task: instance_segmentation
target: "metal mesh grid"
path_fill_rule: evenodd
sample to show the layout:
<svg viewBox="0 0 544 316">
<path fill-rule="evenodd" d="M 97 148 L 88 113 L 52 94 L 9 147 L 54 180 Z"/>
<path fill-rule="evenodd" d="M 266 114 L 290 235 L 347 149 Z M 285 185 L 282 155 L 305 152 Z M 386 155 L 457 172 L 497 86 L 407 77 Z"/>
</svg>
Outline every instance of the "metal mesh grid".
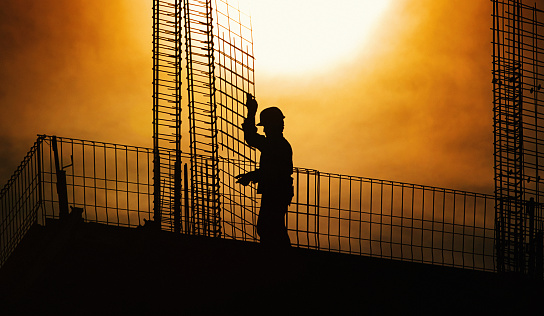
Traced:
<svg viewBox="0 0 544 316">
<path fill-rule="evenodd" d="M 43 223 L 43 218 L 38 216 L 41 205 L 42 187 L 41 179 L 40 148 L 42 140 L 40 137 L 34 144 L 7 183 L 0 192 L 0 269 L 15 249 L 31 226 L 39 221 Z"/>
<path fill-rule="evenodd" d="M 154 154 L 153 158 L 154 164 L 153 168 L 154 172 L 154 220 L 158 223 L 172 222 L 171 219 L 162 220 L 162 215 L 172 217 L 172 212 L 179 209 L 176 193 L 181 191 L 180 182 L 179 165 L 176 169 L 176 160 L 168 150 L 176 150 L 177 154 L 181 153 L 181 63 L 181 1 L 153 0 L 153 140 Z"/>
<path fill-rule="evenodd" d="M 154 154 L 152 149 L 148 148 L 60 137 L 56 137 L 60 163 L 66 173 L 66 183 L 69 206 L 83 208 L 83 216 L 86 221 L 125 227 L 138 227 L 153 219 L 154 180 L 153 175 Z M 195 212 L 193 208 L 191 187 L 188 183 L 189 173 L 187 166 L 194 160 L 200 166 L 210 165 L 210 157 L 201 156 L 191 159 L 190 155 L 181 154 L 181 162 L 184 168 L 181 170 L 183 185 L 179 196 L 180 210 L 177 215 L 172 211 L 163 216 L 161 229 L 192 234 L 207 234 L 206 228 L 198 224 L 211 219 L 204 214 Z M 41 162 L 43 194 L 42 200 L 45 218 L 60 218 L 60 208 L 58 195 L 56 190 L 57 178 L 54 163 L 52 143 L 52 136 L 43 136 L 42 154 L 43 158 Z M 176 158 L 176 150 L 160 150 L 161 156 L 166 163 L 172 163 Z M 205 171 L 200 170 L 199 177 L 205 177 Z M 207 181 L 205 178 L 197 181 Z M 179 226 L 174 223 L 176 219 Z"/>
<path fill-rule="evenodd" d="M 152 175 L 153 150 L 146 148 L 68 138 L 56 137 L 60 164 L 66 172 L 66 183 L 69 206 L 83 208 L 83 216 L 86 221 L 118 226 L 136 227 L 153 218 L 153 186 Z M 42 159 L 41 164 L 43 187 L 43 205 L 44 215 L 48 218 L 59 218 L 59 201 L 56 189 L 57 178 L 54 163 L 51 137 L 44 135 L 42 146 Z"/>
<path fill-rule="evenodd" d="M 320 172 L 314 170 L 294 168 L 295 194 L 287 216 L 287 225 L 293 246 L 329 251 L 490 271 L 494 271 L 493 235 L 494 231 L 493 197 L 489 195 L 389 181 Z M 152 179 L 153 149 L 58 137 L 59 161 L 65 172 L 69 206 L 82 207 L 85 221 L 117 226 L 136 227 L 153 218 L 153 183 Z M 32 180 L 20 184 L 20 192 L 27 192 L 34 198 L 23 198 L 26 217 L 31 218 L 28 224 L 17 223 L 17 227 L 28 226 L 39 218 L 59 218 L 59 200 L 55 186 L 57 182 L 53 158 L 52 137 L 41 136 L 22 166 L 28 171 L 15 173 Z M 256 213 L 247 211 L 256 208 L 255 201 L 241 194 L 234 194 L 223 199 L 233 203 L 238 207 L 224 207 L 221 211 L 223 238 L 255 241 Z M 205 220 L 196 218 L 203 215 L 192 211 L 190 202 L 191 193 L 187 184 L 181 195 L 181 232 L 189 234 L 202 234 L 195 227 L 196 222 Z M 248 168 L 246 161 L 220 159 L 221 169 Z M 6 240 L 16 240 L 15 229 L 4 229 L 3 235 L 11 235 Z M 205 165 L 209 157 L 198 157 L 200 165 Z M 162 229 L 175 231 L 174 225 L 163 225 Z M 176 157 L 173 150 L 164 156 Z M 184 155 L 183 160 L 189 162 L 191 157 Z M 4 202 L 2 212 L 7 215 L 6 209 Z M 8 188 L 14 188 L 14 181 Z"/>
<path fill-rule="evenodd" d="M 255 188 L 250 186 L 245 187 L 236 183 L 235 176 L 256 169 L 256 150 L 250 147 L 245 143 L 241 126 L 244 120 L 246 111 L 244 103 L 247 92 L 254 94 L 255 90 L 254 81 L 254 66 L 251 19 L 239 10 L 223 0 L 216 0 L 215 42 L 216 80 L 216 98 L 219 114 L 219 153 L 222 162 L 220 170 L 223 216 L 227 216 L 223 222 L 223 230 L 229 237 L 255 241 L 257 237 L 255 227 L 251 224 L 256 222 L 258 199 Z"/>
<path fill-rule="evenodd" d="M 226 238 L 249 241 L 258 241 L 256 228 L 259 200 L 257 196 L 255 187 L 251 186 L 244 187 L 236 182 L 235 175 L 245 172 L 244 170 L 252 170 L 256 168 L 255 162 L 244 160 L 232 160 L 221 159 L 220 162 L 222 201 L 222 226 L 223 236 Z"/>
<path fill-rule="evenodd" d="M 493 5 L 493 81 L 494 103 L 495 186 L 497 231 L 496 240 L 498 270 L 502 272 L 512 272 L 536 274 L 541 278 L 543 269 L 542 250 L 544 223 L 542 208 L 543 202 L 542 168 L 544 153 L 544 108 L 542 104 L 542 82 L 544 43 L 544 11 L 524 4 L 518 0 L 500 1 L 494 0 Z"/>
<path fill-rule="evenodd" d="M 293 245 L 300 247 L 362 255 L 490 271 L 494 270 L 494 196 L 462 191 L 390 181 L 319 172 L 315 170 L 295 168 L 295 196 L 287 217 L 287 225 Z"/>
<path fill-rule="evenodd" d="M 164 225 L 167 220 L 180 227 L 178 218 L 168 219 L 181 212 L 180 194 L 182 187 L 182 149 L 190 154 L 190 174 L 191 210 L 200 214 L 195 217 L 194 228 L 201 233 L 205 231 L 215 236 L 221 233 L 219 213 L 222 201 L 229 207 L 242 207 L 231 200 L 221 201 L 221 197 L 241 194 L 256 198 L 255 192 L 250 189 L 240 189 L 230 185 L 221 196 L 219 182 L 232 183 L 233 177 L 244 171 L 240 170 L 220 171 L 218 158 L 242 160 L 246 159 L 255 160 L 255 151 L 240 141 L 243 103 L 247 91 L 254 91 L 251 27 L 246 27 L 241 20 L 247 17 L 224 1 L 214 1 L 215 9 L 211 0 L 161 1 L 155 0 L 154 5 L 154 106 L 155 190 L 155 217 Z M 181 128 L 182 107 L 187 110 L 188 118 L 186 126 Z M 181 91 L 182 81 L 186 82 L 187 98 L 181 103 Z M 177 158 L 162 157 L 166 150 L 175 149 Z M 186 132 L 189 143 L 181 144 L 182 136 Z M 208 157 L 204 165 L 200 165 L 198 157 Z M 236 17 L 231 16 L 231 12 L 236 12 Z M 197 219 L 207 219 L 200 223 Z"/>
</svg>

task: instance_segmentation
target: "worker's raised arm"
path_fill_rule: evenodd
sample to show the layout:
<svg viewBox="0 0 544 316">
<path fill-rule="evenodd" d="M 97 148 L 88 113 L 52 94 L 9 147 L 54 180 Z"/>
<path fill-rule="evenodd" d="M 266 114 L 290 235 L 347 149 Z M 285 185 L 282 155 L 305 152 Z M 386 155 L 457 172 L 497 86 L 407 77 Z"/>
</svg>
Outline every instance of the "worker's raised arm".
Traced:
<svg viewBox="0 0 544 316">
<path fill-rule="evenodd" d="M 245 105 L 247 109 L 247 116 L 242 126 L 244 133 L 244 138 L 246 142 L 249 146 L 254 147 L 258 149 L 262 148 L 263 143 L 264 145 L 265 137 L 257 133 L 257 129 L 255 121 L 255 118 L 258 107 L 257 101 L 255 99 L 249 92 L 246 96 L 246 101 Z"/>
<path fill-rule="evenodd" d="M 247 115 L 247 119 L 251 118 L 252 117 L 254 121 L 257 111 L 258 107 L 258 104 L 256 100 L 252 95 L 251 93 L 247 93 L 246 96 L 246 101 L 245 105 L 248 111 Z"/>
</svg>

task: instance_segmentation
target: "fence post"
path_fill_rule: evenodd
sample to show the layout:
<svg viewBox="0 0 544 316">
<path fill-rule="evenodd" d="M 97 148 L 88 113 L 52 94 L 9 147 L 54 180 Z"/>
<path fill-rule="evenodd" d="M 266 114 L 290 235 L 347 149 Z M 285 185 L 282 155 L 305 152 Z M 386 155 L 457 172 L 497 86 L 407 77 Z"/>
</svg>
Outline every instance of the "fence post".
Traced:
<svg viewBox="0 0 544 316">
<path fill-rule="evenodd" d="M 59 202 L 59 218 L 63 219 L 67 217 L 69 213 L 68 208 L 67 190 L 66 177 L 66 173 L 60 165 L 58 152 L 57 141 L 56 136 L 52 136 L 52 147 L 54 154 L 55 165 L 56 173 L 56 186 Z"/>
<path fill-rule="evenodd" d="M 184 202 L 185 222 L 185 233 L 188 234 L 190 233 L 190 227 L 189 206 L 189 197 L 188 176 L 188 172 L 187 163 L 185 163 L 184 166 L 183 178 L 184 182 Z"/>
<path fill-rule="evenodd" d="M 36 143 L 36 149 L 37 171 L 37 177 L 38 199 L 38 204 L 36 208 L 36 222 L 38 222 L 39 211 L 42 210 L 42 219 L 44 220 L 43 224 L 45 224 L 44 216 L 43 199 L 43 195 L 42 164 L 42 144 L 45 137 L 44 135 L 38 135 Z"/>
</svg>

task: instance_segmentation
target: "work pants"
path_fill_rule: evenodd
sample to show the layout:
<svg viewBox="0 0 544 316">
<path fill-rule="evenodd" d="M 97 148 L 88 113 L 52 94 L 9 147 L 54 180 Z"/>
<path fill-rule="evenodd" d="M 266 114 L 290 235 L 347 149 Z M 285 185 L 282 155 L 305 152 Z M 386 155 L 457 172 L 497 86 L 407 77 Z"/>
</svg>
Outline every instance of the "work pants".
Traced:
<svg viewBox="0 0 544 316">
<path fill-rule="evenodd" d="M 286 247 L 290 247 L 290 241 L 285 224 L 285 216 L 287 212 L 290 201 L 285 201 L 285 198 L 281 199 L 274 194 L 262 194 L 261 205 L 257 223 L 257 232 L 260 238 L 261 244 L 268 246 L 283 248 Z"/>
</svg>

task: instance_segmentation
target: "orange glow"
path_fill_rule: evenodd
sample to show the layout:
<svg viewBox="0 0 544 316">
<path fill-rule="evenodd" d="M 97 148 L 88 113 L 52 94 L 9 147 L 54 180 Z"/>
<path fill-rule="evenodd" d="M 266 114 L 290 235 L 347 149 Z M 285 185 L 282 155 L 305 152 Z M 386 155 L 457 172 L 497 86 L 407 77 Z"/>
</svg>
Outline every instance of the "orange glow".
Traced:
<svg viewBox="0 0 544 316">
<path fill-rule="evenodd" d="M 250 1 L 241 0 L 241 7 L 249 6 L 253 17 L 256 66 L 256 96 L 261 108 L 277 105 L 286 113 L 286 136 L 294 148 L 294 162 L 298 166 L 334 172 L 455 188 L 490 192 L 493 184 L 491 65 L 491 1 L 408 0 L 386 1 Z M 152 0 L 89 1 L 67 0 L 46 1 L 24 0 L 4 0 L 0 14 L 0 103 L 2 110 L 0 129 L 0 158 L 4 163 L 0 173 L 0 181 L 4 183 L 39 133 L 138 145 L 151 146 L 152 123 Z"/>
<path fill-rule="evenodd" d="M 396 1 L 387 9 L 365 44 L 353 52 L 354 58 L 343 59 L 332 68 L 317 74 L 289 74 L 279 75 L 259 70 L 259 56 L 257 56 L 257 97 L 263 107 L 273 105 L 281 107 L 286 115 L 286 136 L 294 145 L 294 160 L 296 165 L 327 171 L 479 191 L 492 192 L 493 178 L 493 153 L 490 39 L 491 2 L 416 1 Z"/>
</svg>

